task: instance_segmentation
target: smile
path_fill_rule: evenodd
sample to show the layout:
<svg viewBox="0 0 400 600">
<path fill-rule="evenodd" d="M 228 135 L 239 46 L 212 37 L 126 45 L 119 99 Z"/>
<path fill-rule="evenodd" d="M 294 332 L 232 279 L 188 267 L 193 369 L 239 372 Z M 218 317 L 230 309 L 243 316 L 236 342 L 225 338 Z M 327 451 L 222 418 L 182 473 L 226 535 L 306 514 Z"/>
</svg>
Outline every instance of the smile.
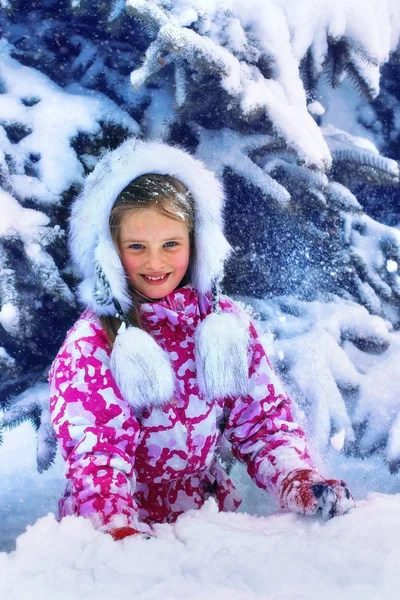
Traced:
<svg viewBox="0 0 400 600">
<path fill-rule="evenodd" d="M 145 280 L 149 283 L 154 284 L 160 284 L 164 282 L 165 282 L 169 275 L 169 273 L 167 274 L 158 276 L 142 275 Z"/>
</svg>

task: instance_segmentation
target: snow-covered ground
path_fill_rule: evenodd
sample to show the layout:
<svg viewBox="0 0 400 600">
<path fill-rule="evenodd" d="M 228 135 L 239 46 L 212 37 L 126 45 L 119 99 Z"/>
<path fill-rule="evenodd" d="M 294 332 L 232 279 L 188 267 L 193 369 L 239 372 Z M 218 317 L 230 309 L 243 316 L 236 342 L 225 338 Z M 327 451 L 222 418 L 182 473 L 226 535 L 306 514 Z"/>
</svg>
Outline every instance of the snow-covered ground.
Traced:
<svg viewBox="0 0 400 600">
<path fill-rule="evenodd" d="M 50 515 L 41 519 L 18 539 L 16 554 L 0 554 L 0 597 L 9 600 L 32 598 L 67 600 L 82 598 L 86 600 L 153 599 L 197 599 L 240 600 L 258 598 L 273 600 L 382 600 L 398 598 L 398 575 L 400 522 L 398 518 L 400 507 L 400 496 L 375 495 L 347 516 L 323 523 L 317 519 L 305 519 L 294 515 L 278 514 L 264 518 L 258 518 L 243 514 L 234 515 L 219 513 L 211 500 L 203 509 L 181 517 L 175 525 L 162 525 L 157 528 L 157 537 L 151 540 L 131 538 L 117 544 L 111 538 L 94 530 L 90 523 L 81 518 L 68 518 L 60 524 Z"/>
<path fill-rule="evenodd" d="M 114 542 L 111 537 L 96 531 L 87 520 L 71 517 L 58 524 L 54 514 L 63 486 L 62 461 L 58 458 L 54 467 L 40 476 L 35 469 L 35 435 L 28 423 L 11 432 L 7 432 L 0 453 L 3 474 L 0 495 L 1 546 L 0 561 L 0 600 L 24 600 L 32 598 L 67 600 L 172 599 L 283 600 L 393 600 L 398 599 L 398 566 L 400 558 L 400 476 L 391 476 L 382 462 L 377 458 L 366 461 L 352 461 L 332 451 L 327 464 L 328 471 L 346 477 L 357 499 L 357 508 L 347 515 L 324 523 L 319 517 L 310 518 L 276 512 L 273 501 L 251 483 L 242 468 L 236 467 L 234 476 L 245 498 L 240 514 L 218 513 L 215 503 L 210 501 L 199 511 L 190 512 L 178 519 L 176 525 L 158 525 L 153 539 L 129 538 L 121 542 Z M 388 492 L 370 494 L 364 499 L 367 492 L 374 489 Z"/>
</svg>

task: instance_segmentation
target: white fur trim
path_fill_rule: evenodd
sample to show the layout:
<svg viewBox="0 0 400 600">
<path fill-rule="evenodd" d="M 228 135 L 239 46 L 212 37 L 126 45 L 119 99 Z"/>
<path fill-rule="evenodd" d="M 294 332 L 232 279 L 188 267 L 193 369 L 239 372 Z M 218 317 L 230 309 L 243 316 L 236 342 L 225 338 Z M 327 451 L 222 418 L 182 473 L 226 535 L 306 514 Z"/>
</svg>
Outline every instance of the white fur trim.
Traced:
<svg viewBox="0 0 400 600">
<path fill-rule="evenodd" d="M 113 245 L 109 230 L 109 217 L 112 206 L 119 193 L 134 179 L 146 173 L 168 174 L 177 178 L 189 189 L 195 201 L 195 238 L 196 254 L 192 272 L 192 284 L 201 294 L 209 291 L 214 280 L 222 279 L 224 262 L 231 249 L 223 233 L 222 211 L 224 196 L 221 185 L 213 173 L 206 168 L 202 163 L 183 150 L 160 142 L 145 142 L 135 139 L 129 139 L 115 150 L 106 154 L 99 162 L 93 172 L 87 177 L 83 190 L 73 205 L 70 222 L 70 250 L 75 263 L 79 268 L 84 279 L 88 280 L 85 287 L 86 292 L 82 297 L 88 299 L 90 289 L 93 285 L 97 255 L 110 283 L 114 297 L 119 301 L 126 311 L 128 301 L 126 279 L 122 269 L 118 254 Z M 97 314 L 110 314 L 105 307 L 98 307 Z M 89 304 L 93 307 L 97 305 L 94 296 Z"/>
<path fill-rule="evenodd" d="M 196 363 L 199 387 L 202 393 L 211 398 L 222 398 L 228 396 L 248 395 L 249 389 L 248 364 L 249 331 L 239 318 L 231 313 L 211 313 L 198 326 L 195 333 Z"/>
<path fill-rule="evenodd" d="M 94 251 L 94 259 L 101 267 L 110 285 L 113 296 L 118 300 L 122 307 L 123 311 L 128 311 L 131 304 L 131 301 L 128 290 L 128 284 L 124 269 L 121 262 L 117 251 L 116 250 L 110 234 L 99 234 L 98 241 Z"/>
<path fill-rule="evenodd" d="M 121 326 L 113 346 L 110 364 L 111 370 L 122 395 L 133 408 L 139 410 L 153 406 L 161 406 L 170 401 L 174 393 L 174 374 L 168 356 L 150 335 L 141 329 L 134 327 L 126 328 L 124 324 Z"/>
</svg>

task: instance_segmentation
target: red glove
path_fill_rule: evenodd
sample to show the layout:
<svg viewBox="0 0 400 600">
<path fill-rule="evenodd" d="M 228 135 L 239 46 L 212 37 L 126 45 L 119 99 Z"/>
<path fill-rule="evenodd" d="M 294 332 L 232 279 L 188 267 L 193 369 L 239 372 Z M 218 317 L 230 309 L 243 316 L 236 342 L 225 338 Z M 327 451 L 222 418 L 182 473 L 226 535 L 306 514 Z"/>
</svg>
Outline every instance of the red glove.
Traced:
<svg viewBox="0 0 400 600">
<path fill-rule="evenodd" d="M 298 469 L 291 472 L 283 481 L 281 491 L 280 504 L 283 509 L 289 511 L 308 515 L 312 515 L 316 513 L 320 510 L 324 518 L 331 518 L 338 515 L 343 515 L 349 510 L 354 507 L 354 500 L 345 481 L 341 480 L 330 479 L 326 480 L 316 471 L 308 469 Z"/>
<path fill-rule="evenodd" d="M 108 532 L 113 538 L 115 541 L 119 541 L 127 537 L 135 535 L 142 533 L 133 528 L 128 526 L 123 526 L 125 527 L 121 527 L 113 529 Z"/>
</svg>

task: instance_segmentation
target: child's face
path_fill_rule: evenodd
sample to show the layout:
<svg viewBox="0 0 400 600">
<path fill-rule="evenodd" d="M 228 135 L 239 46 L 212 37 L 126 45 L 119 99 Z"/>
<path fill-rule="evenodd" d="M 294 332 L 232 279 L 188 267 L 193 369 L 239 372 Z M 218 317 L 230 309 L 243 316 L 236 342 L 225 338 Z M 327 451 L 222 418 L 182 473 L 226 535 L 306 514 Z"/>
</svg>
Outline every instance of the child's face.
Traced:
<svg viewBox="0 0 400 600">
<path fill-rule="evenodd" d="M 126 273 L 133 287 L 139 292 L 151 299 L 159 299 L 168 295 L 179 285 L 187 271 L 189 263 L 190 247 L 188 226 L 183 222 L 173 219 L 154 209 L 140 209 L 134 211 L 121 222 L 118 247 L 121 260 Z"/>
</svg>

